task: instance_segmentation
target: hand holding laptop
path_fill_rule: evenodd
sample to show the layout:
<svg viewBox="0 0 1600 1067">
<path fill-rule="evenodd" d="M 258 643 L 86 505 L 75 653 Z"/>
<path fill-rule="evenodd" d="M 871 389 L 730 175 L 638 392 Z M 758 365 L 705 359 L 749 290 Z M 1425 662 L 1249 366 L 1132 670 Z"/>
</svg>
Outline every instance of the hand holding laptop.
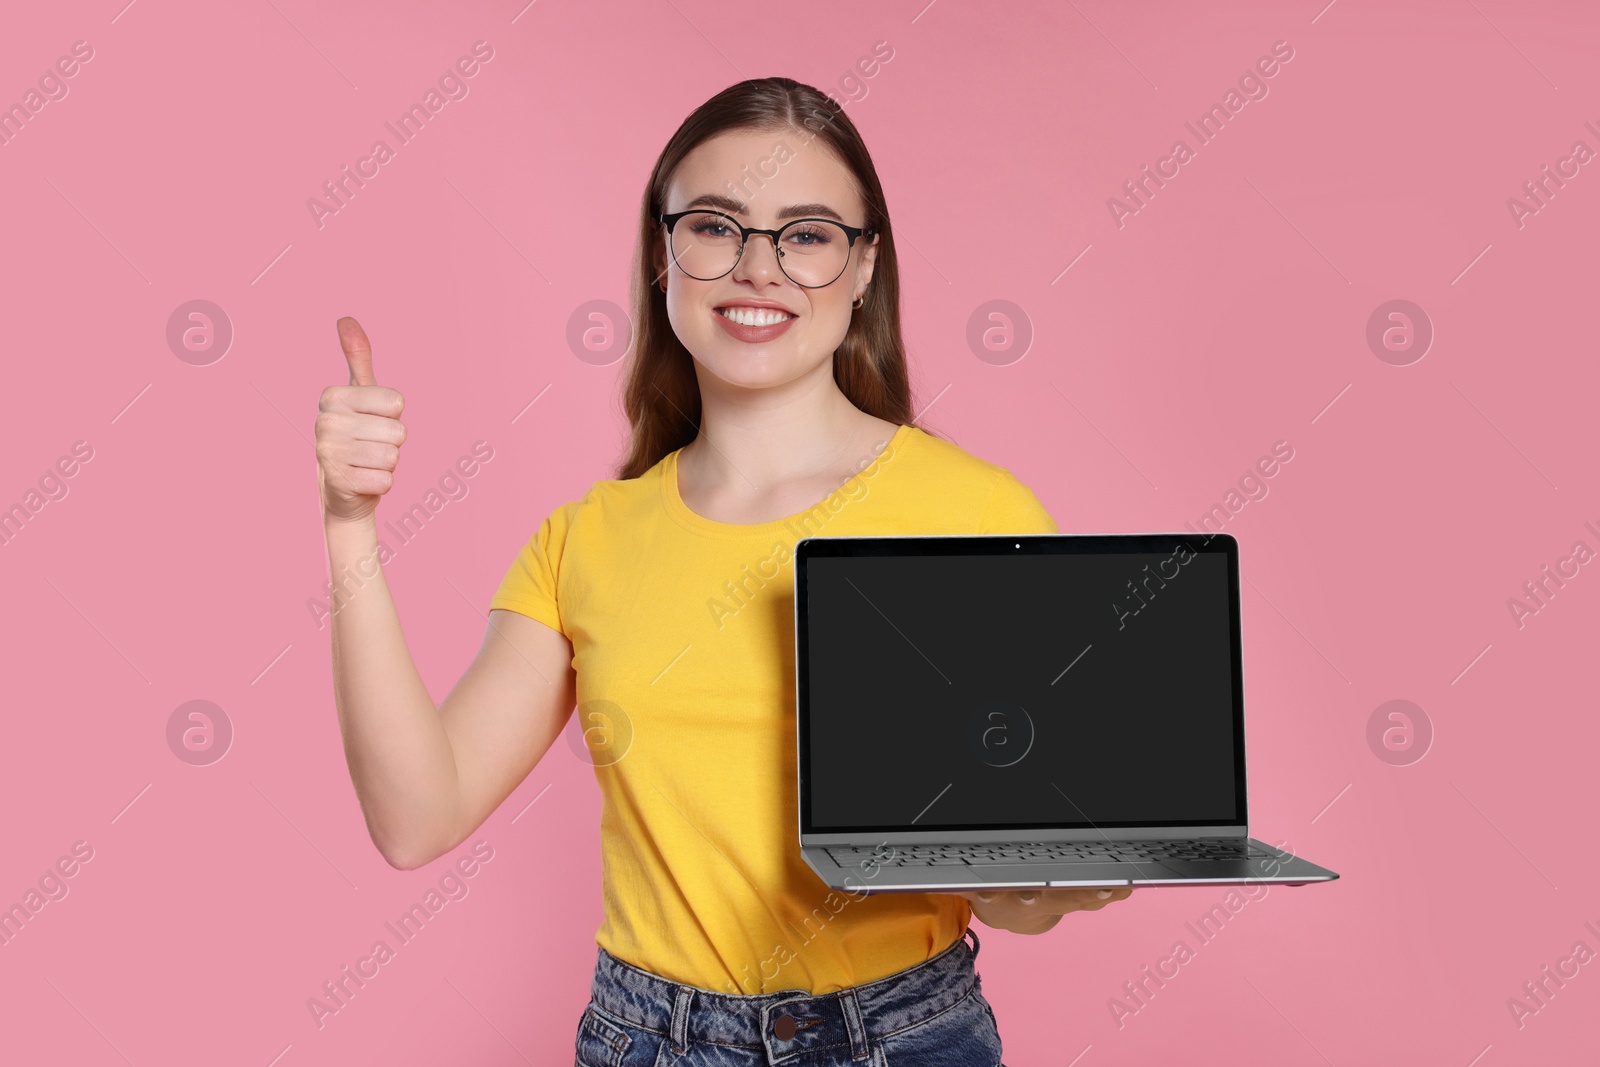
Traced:
<svg viewBox="0 0 1600 1067">
<path fill-rule="evenodd" d="M 955 893 L 971 902 L 974 916 L 990 927 L 1023 934 L 1040 934 L 1052 929 L 1064 914 L 1076 911 L 1097 911 L 1113 901 L 1125 899 L 1133 892 L 1132 887 L 1107 887 L 1098 889 L 1046 888 L 1015 890 L 988 890 Z"/>
</svg>

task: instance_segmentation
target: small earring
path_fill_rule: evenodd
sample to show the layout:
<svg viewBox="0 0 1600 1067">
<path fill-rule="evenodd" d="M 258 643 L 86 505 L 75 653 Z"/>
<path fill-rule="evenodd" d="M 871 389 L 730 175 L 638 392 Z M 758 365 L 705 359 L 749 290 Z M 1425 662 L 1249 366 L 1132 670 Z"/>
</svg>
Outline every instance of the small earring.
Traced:
<svg viewBox="0 0 1600 1067">
<path fill-rule="evenodd" d="M 864 295 L 856 298 L 851 305 L 853 309 L 858 309 L 862 307 L 864 303 Z"/>
<path fill-rule="evenodd" d="M 659 287 L 663 293 L 667 292 L 668 288 L 667 282 L 665 278 L 663 278 Z"/>
</svg>

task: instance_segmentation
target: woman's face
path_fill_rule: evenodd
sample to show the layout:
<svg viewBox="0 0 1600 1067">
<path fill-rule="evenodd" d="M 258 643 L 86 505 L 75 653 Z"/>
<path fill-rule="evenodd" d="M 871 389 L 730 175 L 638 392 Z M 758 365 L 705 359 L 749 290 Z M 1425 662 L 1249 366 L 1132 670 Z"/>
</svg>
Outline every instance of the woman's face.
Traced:
<svg viewBox="0 0 1600 1067">
<path fill-rule="evenodd" d="M 742 388 L 767 388 L 785 384 L 827 365 L 846 332 L 853 312 L 851 304 L 871 279 L 877 238 L 856 239 L 839 279 L 818 289 L 795 284 L 781 271 L 772 240 L 753 235 L 731 272 L 709 282 L 689 276 L 668 255 L 664 227 L 658 226 L 654 258 L 655 278 L 666 277 L 668 316 L 675 333 L 697 362 L 697 371 Z M 808 133 L 786 130 L 761 132 L 741 130 L 724 133 L 701 144 L 681 161 L 667 188 L 664 210 L 668 214 L 701 207 L 724 212 L 748 227 L 777 230 L 793 218 L 819 217 L 858 227 L 865 223 L 864 205 L 849 171 L 819 140 L 807 143 Z M 763 328 L 754 336 L 727 317 L 724 309 L 757 308 L 790 316 L 779 328 Z"/>
</svg>

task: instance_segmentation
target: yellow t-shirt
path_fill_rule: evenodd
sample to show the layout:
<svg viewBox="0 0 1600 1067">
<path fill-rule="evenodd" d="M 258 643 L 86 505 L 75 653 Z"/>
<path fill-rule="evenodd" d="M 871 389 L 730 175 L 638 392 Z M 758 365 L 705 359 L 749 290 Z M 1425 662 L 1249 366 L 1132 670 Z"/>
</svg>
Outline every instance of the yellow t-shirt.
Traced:
<svg viewBox="0 0 1600 1067">
<path fill-rule="evenodd" d="M 671 980 L 718 992 L 752 994 L 799 988 L 818 995 L 874 980 L 922 962 L 949 947 L 967 929 L 971 905 L 956 894 L 854 894 L 831 891 L 804 862 L 799 851 L 796 780 L 792 546 L 804 536 L 1060 532 L 1033 492 L 1009 473 L 917 428 L 902 424 L 875 458 L 813 508 L 788 518 L 748 526 L 711 521 L 690 510 L 679 495 L 675 451 L 636 479 L 598 481 L 582 499 L 558 507 L 519 552 L 490 604 L 534 618 L 562 632 L 572 643 L 579 715 L 600 785 L 604 915 L 596 942 L 619 959 Z"/>
</svg>

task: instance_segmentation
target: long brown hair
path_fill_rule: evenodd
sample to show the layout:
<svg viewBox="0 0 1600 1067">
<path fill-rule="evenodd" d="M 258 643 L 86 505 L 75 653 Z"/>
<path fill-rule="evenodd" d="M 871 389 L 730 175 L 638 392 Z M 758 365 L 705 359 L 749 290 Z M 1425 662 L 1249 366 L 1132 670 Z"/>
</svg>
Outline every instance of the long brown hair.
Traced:
<svg viewBox="0 0 1600 1067">
<path fill-rule="evenodd" d="M 631 315 L 636 328 L 624 385 L 623 406 L 630 425 L 630 440 L 616 477 L 634 479 L 697 436 L 702 405 L 691 356 L 673 331 L 667 315 L 666 295 L 658 286 L 652 255 L 661 239 L 657 216 L 663 211 L 667 184 L 679 163 L 702 142 L 730 130 L 789 130 L 829 148 L 852 173 L 866 206 L 866 226 L 876 230 L 878 243 L 872 278 L 834 356 L 834 378 L 842 393 L 861 411 L 896 424 L 912 424 L 907 364 L 900 326 L 898 265 L 892 227 L 879 180 L 869 153 L 856 127 L 832 98 L 813 87 L 781 76 L 742 81 L 716 94 L 686 118 L 663 149 L 650 176 L 642 202 L 630 287 Z"/>
</svg>

